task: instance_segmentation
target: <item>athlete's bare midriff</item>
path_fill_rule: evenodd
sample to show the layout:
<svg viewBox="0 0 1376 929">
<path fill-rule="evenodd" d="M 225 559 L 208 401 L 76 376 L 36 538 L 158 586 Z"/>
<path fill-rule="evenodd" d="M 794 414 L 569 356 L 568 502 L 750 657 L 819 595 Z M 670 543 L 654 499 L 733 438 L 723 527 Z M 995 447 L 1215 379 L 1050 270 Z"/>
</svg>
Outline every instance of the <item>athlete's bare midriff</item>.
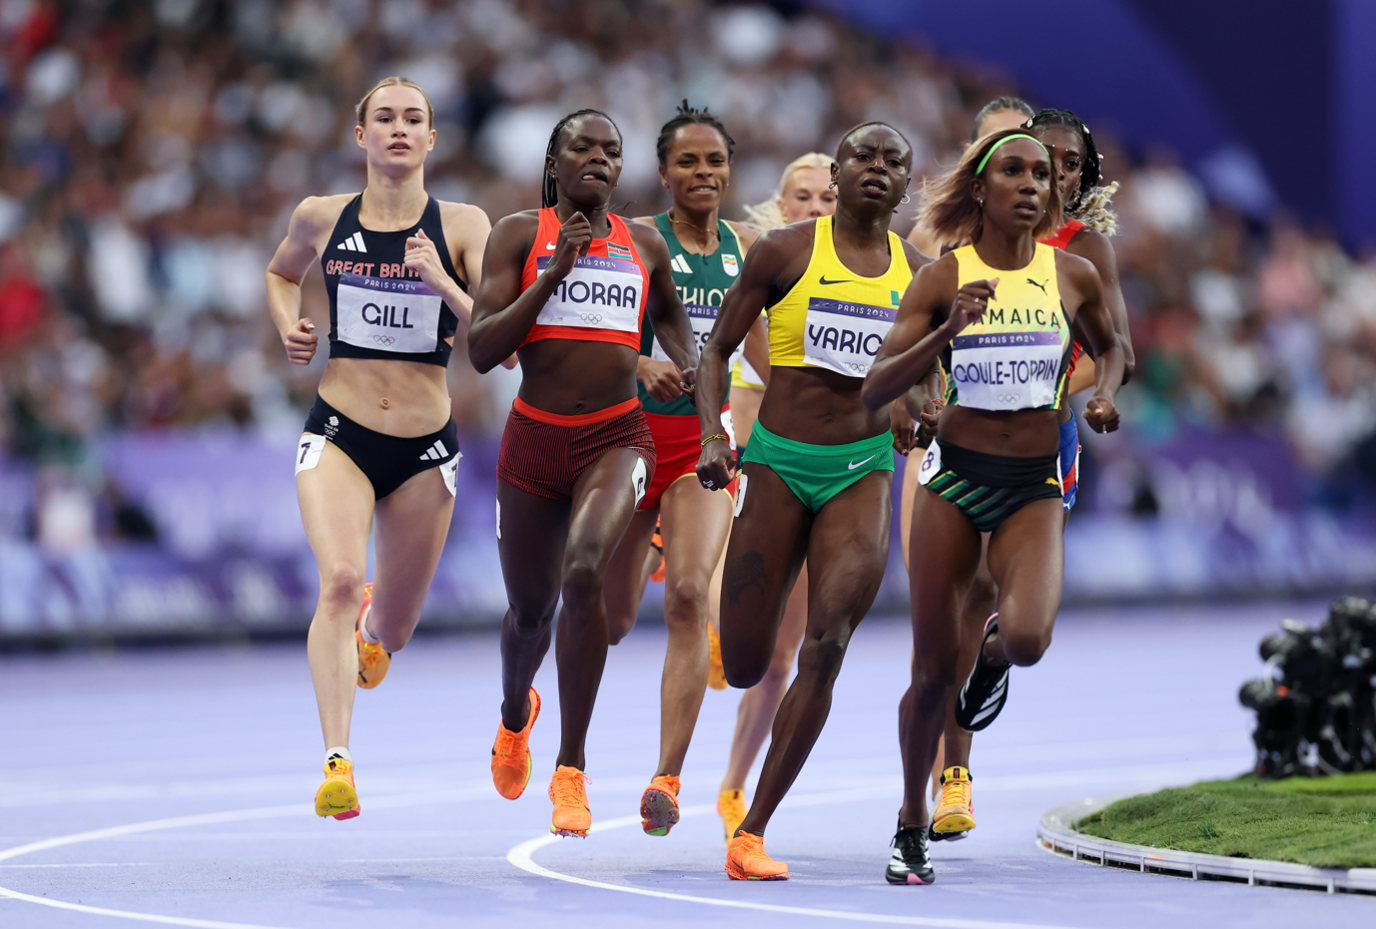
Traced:
<svg viewBox="0 0 1376 929">
<path fill-rule="evenodd" d="M 324 401 L 361 426 L 386 435 L 407 438 L 432 434 L 443 427 L 453 415 L 445 368 L 429 363 L 401 360 L 350 358 L 333 358 L 328 363 L 317 392 Z"/>
<path fill-rule="evenodd" d="M 869 439 L 890 429 L 888 409 L 871 412 L 862 405 L 860 395 L 863 379 L 820 368 L 779 366 L 771 366 L 771 378 L 760 408 L 758 420 L 769 431 L 784 438 L 817 445 L 840 445 Z"/>
<path fill-rule="evenodd" d="M 596 412 L 636 397 L 636 367 L 639 352 L 620 343 L 559 339 L 544 339 L 523 345 L 518 352 L 523 378 L 519 393 L 519 398 L 537 409 L 558 415 L 578 415 Z"/>
<path fill-rule="evenodd" d="M 1057 454 L 1059 447 L 1059 411 L 1048 409 L 1008 411 L 988 411 L 954 405 L 943 408 L 938 423 L 938 438 L 969 450 L 1010 457 L 1033 457 Z"/>
</svg>

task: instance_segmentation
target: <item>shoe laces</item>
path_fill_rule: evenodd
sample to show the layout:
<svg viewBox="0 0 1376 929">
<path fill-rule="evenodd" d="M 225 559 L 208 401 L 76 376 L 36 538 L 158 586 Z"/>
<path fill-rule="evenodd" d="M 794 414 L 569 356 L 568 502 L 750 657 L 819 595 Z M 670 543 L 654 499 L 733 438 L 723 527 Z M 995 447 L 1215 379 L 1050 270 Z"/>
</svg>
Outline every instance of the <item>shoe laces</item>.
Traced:
<svg viewBox="0 0 1376 929">
<path fill-rule="evenodd" d="M 570 771 L 556 770 L 550 781 L 550 795 L 555 807 L 568 806 L 587 808 L 586 783 L 591 783 L 591 779 L 575 768 Z"/>
<path fill-rule="evenodd" d="M 681 789 L 680 778 L 677 776 L 663 775 L 652 779 L 651 786 L 668 789 L 672 792 L 676 799 Z"/>
<path fill-rule="evenodd" d="M 738 829 L 732 843 L 743 857 L 747 859 L 755 857 L 770 858 L 764 850 L 764 837 Z"/>
<path fill-rule="evenodd" d="M 493 754 L 497 759 L 499 763 L 508 764 L 518 755 L 522 754 L 518 748 L 519 733 L 507 729 L 504 723 L 499 723 L 498 735 L 493 750 Z"/>
<path fill-rule="evenodd" d="M 950 778 L 943 781 L 939 806 L 944 807 L 955 805 L 960 805 L 970 808 L 972 801 L 972 782 L 965 778 Z"/>
</svg>

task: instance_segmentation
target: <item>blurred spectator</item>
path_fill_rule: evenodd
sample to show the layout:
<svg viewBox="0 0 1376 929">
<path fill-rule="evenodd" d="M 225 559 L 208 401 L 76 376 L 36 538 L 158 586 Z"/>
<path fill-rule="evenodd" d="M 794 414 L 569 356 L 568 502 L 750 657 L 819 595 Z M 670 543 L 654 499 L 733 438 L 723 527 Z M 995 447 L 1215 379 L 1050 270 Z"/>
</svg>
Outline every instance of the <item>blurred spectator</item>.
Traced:
<svg viewBox="0 0 1376 929">
<path fill-rule="evenodd" d="M 263 271 L 301 197 L 361 189 L 363 163 L 352 133 L 355 98 L 378 76 L 402 72 L 425 86 L 435 104 L 438 141 L 427 165 L 427 184 L 438 196 L 475 202 L 494 218 L 535 205 L 548 130 L 561 114 L 584 105 L 607 109 L 624 131 L 626 167 L 617 201 L 627 213 L 663 207 L 653 148 L 659 127 L 683 96 L 720 114 L 739 143 L 726 216 L 768 195 L 782 166 L 803 150 L 829 150 L 844 129 L 867 118 L 893 121 L 913 140 L 916 175 L 953 162 L 978 107 L 1007 88 L 918 50 L 898 47 L 816 13 L 781 14 L 768 5 L 712 5 L 700 0 L 520 0 L 158 0 L 151 2 L 0 0 L 0 440 L 14 457 L 83 474 L 96 499 L 106 493 L 99 463 L 99 440 L 111 430 L 229 425 L 288 436 L 298 430 L 324 362 L 289 370 L 264 305 Z M 1117 243 L 1139 360 L 1139 378 L 1122 398 L 1130 434 L 1165 439 L 1181 426 L 1283 430 L 1306 466 L 1319 474 L 1362 473 L 1350 463 L 1376 429 L 1376 250 L 1352 261 L 1329 236 L 1278 218 L 1269 229 L 1209 200 L 1205 187 L 1166 150 L 1150 150 L 1140 167 L 1108 137 L 1100 140 L 1108 176 L 1122 183 L 1123 232 Z M 459 345 L 449 372 L 456 417 L 466 433 L 492 436 L 500 428 L 518 377 L 474 374 Z M 53 538 L 72 539 L 76 506 L 54 490 Z M 313 271 L 304 286 L 306 313 L 324 315 L 324 289 Z"/>
</svg>

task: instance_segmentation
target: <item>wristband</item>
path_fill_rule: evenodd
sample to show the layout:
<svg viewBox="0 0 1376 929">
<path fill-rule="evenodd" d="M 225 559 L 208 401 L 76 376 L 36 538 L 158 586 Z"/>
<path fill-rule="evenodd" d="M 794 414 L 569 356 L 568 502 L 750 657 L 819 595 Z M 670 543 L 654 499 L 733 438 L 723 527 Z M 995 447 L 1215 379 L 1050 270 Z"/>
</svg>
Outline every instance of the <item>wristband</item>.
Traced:
<svg viewBox="0 0 1376 929">
<path fill-rule="evenodd" d="M 729 438 L 727 435 L 718 433 L 704 438 L 701 441 L 700 447 L 704 447 L 709 443 L 718 439 L 729 442 Z"/>
</svg>

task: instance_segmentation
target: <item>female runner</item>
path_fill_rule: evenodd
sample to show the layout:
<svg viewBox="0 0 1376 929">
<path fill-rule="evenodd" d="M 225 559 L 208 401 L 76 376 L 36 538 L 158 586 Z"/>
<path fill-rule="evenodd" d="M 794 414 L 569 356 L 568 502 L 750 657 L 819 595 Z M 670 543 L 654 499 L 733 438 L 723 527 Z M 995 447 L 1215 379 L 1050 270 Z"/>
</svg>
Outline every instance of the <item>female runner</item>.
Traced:
<svg viewBox="0 0 1376 929">
<path fill-rule="evenodd" d="M 770 315 L 771 380 L 746 455 L 725 568 L 721 609 L 722 656 L 726 674 L 733 686 L 754 686 L 768 670 L 785 601 L 805 558 L 810 564 L 809 614 L 796 677 L 780 706 L 754 802 L 728 848 L 726 870 L 733 879 L 788 879 L 788 867 L 765 854 L 762 836 L 771 816 L 804 763 L 828 715 L 832 687 L 852 633 L 874 600 L 887 563 L 893 442 L 887 412 L 868 413 L 859 402 L 859 386 L 893 320 L 899 298 L 923 256 L 887 228 L 909 182 L 912 148 L 898 131 L 883 123 L 866 123 L 844 136 L 832 172 L 838 195 L 837 214 L 767 232 L 752 249 L 739 282 L 728 295 L 704 352 L 699 404 L 704 446 L 698 472 L 705 488 L 724 488 L 735 474 L 735 456 L 721 428 L 719 395 L 732 354 L 765 307 Z"/>
<path fill-rule="evenodd" d="M 661 346 L 681 373 L 679 390 L 692 394 L 697 351 L 689 321 L 676 292 L 666 243 L 655 230 L 626 222 L 607 208 L 622 169 L 621 134 L 609 117 L 592 109 L 565 116 L 554 128 L 547 149 L 542 209 L 506 216 L 493 227 L 469 337 L 470 360 L 483 373 L 517 349 L 524 378 L 503 436 L 498 465 L 497 538 L 509 602 L 502 629 L 503 704 L 491 761 L 494 785 L 509 800 L 521 796 L 533 767 L 527 743 L 541 703 L 531 684 L 549 645 L 556 604 L 562 599 L 556 646 L 562 726 L 560 749 L 549 791 L 554 807 L 551 829 L 556 834 L 586 836 L 591 821 L 584 780 L 586 734 L 606 657 L 608 630 L 603 591 L 607 566 L 655 472 L 656 450 L 638 398 L 635 378 L 643 315 L 648 312 Z"/>
<path fill-rule="evenodd" d="M 727 842 L 734 836 L 747 811 L 744 795 L 745 782 L 771 727 L 786 688 L 807 619 L 807 568 L 805 562 L 786 604 L 770 665 L 760 682 L 742 693 L 727 769 L 718 791 L 717 810 L 722 819 Z M 785 167 L 773 199 L 745 211 L 753 224 L 764 231 L 835 213 L 837 196 L 831 185 L 832 156 L 813 152 L 799 157 Z M 733 428 L 737 444 L 738 459 L 744 457 L 770 374 L 767 362 L 767 332 L 763 315 L 757 320 L 746 340 L 744 355 L 733 365 L 730 391 Z M 716 631 L 709 626 L 709 637 L 713 643 L 714 670 L 719 676 L 719 687 L 726 687 L 725 674 L 720 672 L 720 649 Z M 714 608 L 720 601 L 720 571 L 711 597 Z M 764 346 L 763 358 L 752 364 L 754 345 Z"/>
<path fill-rule="evenodd" d="M 1072 113 L 1047 109 L 1025 123 L 1050 151 L 1066 222 L 1042 242 L 1088 259 L 1099 273 L 1105 300 L 1125 354 L 1124 385 L 1132 378 L 1134 360 L 1125 305 L 1121 291 L 1115 257 L 1107 236 L 1116 231 L 1116 219 L 1106 205 L 1117 186 L 1100 187 L 1099 157 L 1087 128 Z M 972 735 L 955 723 L 953 699 L 949 706 L 942 755 L 933 771 L 933 788 L 940 784 L 941 797 L 931 815 L 930 840 L 963 838 L 973 826 L 972 777 L 968 769 Z M 963 678 L 973 666 L 986 619 L 996 606 L 998 589 L 989 575 L 986 556 L 982 560 L 962 609 L 960 674 Z M 1059 455 L 1065 518 L 1076 503 L 1080 444 L 1073 410 L 1068 403 L 1061 406 Z M 1083 348 L 1077 339 L 1073 346 L 1068 394 L 1073 395 L 1094 385 L 1095 369 L 1092 359 L 1077 365 Z M 918 486 L 916 467 L 904 476 L 904 515 L 909 517 Z M 935 413 L 944 403 L 936 398 L 925 417 L 935 425 Z M 905 563 L 908 522 L 901 526 L 905 539 Z"/>
<path fill-rule="evenodd" d="M 309 364 L 317 348 L 316 325 L 301 313 L 301 281 L 315 257 L 321 258 L 329 301 L 329 360 L 295 457 L 298 496 L 306 533 L 319 567 L 320 594 L 308 637 L 308 655 L 326 747 L 325 780 L 316 794 L 316 814 L 346 820 L 360 813 L 348 743 L 355 686 L 375 688 L 387 673 L 391 655 L 406 645 L 415 628 L 446 537 L 453 508 L 459 450 L 445 373 L 458 323 L 468 325 L 472 304 L 467 292 L 477 282 L 490 222 L 478 207 L 438 201 L 425 192 L 423 164 L 435 141 L 432 106 L 422 89 L 406 78 L 386 77 L 357 104 L 355 135 L 367 158 L 367 184 L 362 193 L 308 198 L 299 205 L 266 273 L 270 309 L 292 364 Z M 376 585 L 365 585 L 370 530 L 376 543 Z"/>
<path fill-rule="evenodd" d="M 1097 431 L 1113 431 L 1119 423 L 1113 400 L 1122 378 L 1123 355 L 1092 264 L 1037 242 L 1060 224 L 1060 201 L 1047 150 L 1023 130 L 1009 130 L 986 136 L 937 185 L 923 212 L 924 222 L 945 241 L 972 241 L 921 270 L 907 290 L 898 319 L 861 392 L 866 406 L 877 408 L 906 392 L 940 355 L 951 380 L 936 437 L 922 460 L 919 480 L 927 490 L 915 499 L 911 551 L 923 553 L 910 572 L 914 630 L 913 680 L 900 708 L 906 795 L 886 876 L 891 883 L 930 883 L 934 878 L 928 855 L 928 819 L 924 789 L 944 726 L 948 698 L 956 680 L 960 640 L 959 608 L 980 562 L 982 532 L 989 532 L 988 564 L 1001 593 L 1000 612 L 989 618 L 975 665 L 958 695 L 955 720 L 967 730 L 983 729 L 1007 701 L 1009 665 L 1035 665 L 1048 646 L 1060 598 L 1062 574 L 1062 494 L 1058 464 L 1058 410 L 1064 402 L 1072 339 L 1078 336 L 1102 361 L 1085 418 Z"/>
<path fill-rule="evenodd" d="M 680 389 L 681 373 L 657 341 L 651 320 L 643 325 L 637 374 L 640 397 L 659 458 L 645 494 L 609 566 L 606 593 L 610 642 L 615 645 L 632 629 L 648 576 L 646 558 L 658 519 L 661 523 L 666 581 L 664 611 L 669 638 L 662 678 L 660 752 L 656 772 L 641 799 L 642 828 L 648 835 L 665 836 L 679 820 L 679 777 L 708 681 L 708 597 L 712 576 L 724 549 L 732 517 L 732 499 L 703 488 L 695 476 L 701 448 L 696 407 Z M 760 233 L 752 227 L 719 219 L 719 210 L 729 183 L 734 141 L 715 115 L 688 106 L 686 99 L 675 117 L 663 126 L 657 144 L 661 182 L 673 197 L 673 206 L 664 213 L 635 220 L 658 230 L 668 245 L 674 282 L 686 308 L 699 344 L 705 342 L 726 292 L 738 277 L 746 249 Z"/>
</svg>

